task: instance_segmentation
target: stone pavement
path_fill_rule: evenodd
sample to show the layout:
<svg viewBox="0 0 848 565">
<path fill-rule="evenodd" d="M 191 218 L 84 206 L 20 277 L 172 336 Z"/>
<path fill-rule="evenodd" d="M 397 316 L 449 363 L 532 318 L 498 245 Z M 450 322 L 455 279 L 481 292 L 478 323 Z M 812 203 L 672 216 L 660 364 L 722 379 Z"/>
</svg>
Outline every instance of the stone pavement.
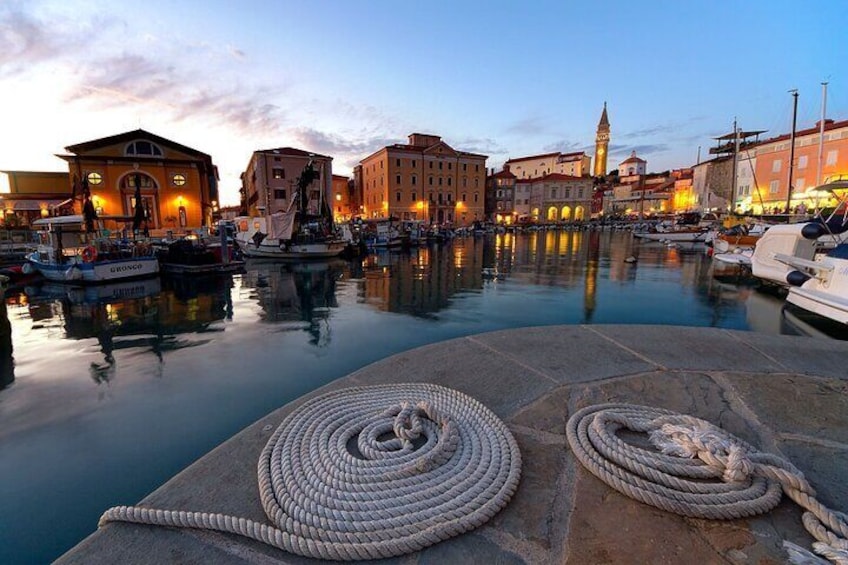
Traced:
<svg viewBox="0 0 848 565">
<path fill-rule="evenodd" d="M 808 549 L 812 541 L 801 525 L 801 509 L 786 499 L 767 515 L 729 521 L 683 518 L 631 500 L 608 487 L 582 468 L 568 449 L 564 428 L 569 415 L 585 406 L 613 401 L 661 407 L 706 419 L 762 449 L 791 459 L 817 489 L 819 500 L 832 509 L 848 511 L 848 343 L 705 328 L 657 326 L 546 326 L 502 331 L 461 338 L 408 351 L 377 362 L 269 414 L 196 462 L 143 500 L 142 505 L 160 508 L 227 513 L 268 523 L 257 495 L 256 464 L 262 447 L 282 418 L 307 397 L 348 386 L 406 382 L 429 382 L 455 388 L 481 401 L 507 423 L 522 450 L 523 470 L 519 490 L 504 510 L 481 528 L 407 556 L 382 561 L 388 563 L 783 563 L 787 559 L 781 545 L 784 538 Z M 315 563 L 259 543 L 224 534 L 110 522 L 57 560 L 63 565 L 109 563 Z"/>
</svg>

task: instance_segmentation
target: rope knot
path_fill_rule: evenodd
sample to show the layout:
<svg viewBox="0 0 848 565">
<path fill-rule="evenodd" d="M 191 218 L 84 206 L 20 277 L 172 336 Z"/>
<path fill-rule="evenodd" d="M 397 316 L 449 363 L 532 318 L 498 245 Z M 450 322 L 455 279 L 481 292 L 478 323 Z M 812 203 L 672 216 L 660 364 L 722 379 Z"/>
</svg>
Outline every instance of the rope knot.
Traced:
<svg viewBox="0 0 848 565">
<path fill-rule="evenodd" d="M 754 464 L 749 458 L 746 450 L 730 436 L 706 422 L 683 425 L 668 423 L 663 424 L 650 434 L 650 441 L 665 454 L 691 459 L 698 458 L 721 475 L 723 482 L 741 482 L 747 480 L 753 472 Z"/>
<path fill-rule="evenodd" d="M 416 439 L 421 436 L 422 430 L 421 415 L 422 411 L 420 406 L 413 406 L 408 402 L 402 402 L 400 406 L 400 410 L 395 417 L 393 425 L 393 430 L 396 436 L 402 440 L 409 441 Z"/>
</svg>

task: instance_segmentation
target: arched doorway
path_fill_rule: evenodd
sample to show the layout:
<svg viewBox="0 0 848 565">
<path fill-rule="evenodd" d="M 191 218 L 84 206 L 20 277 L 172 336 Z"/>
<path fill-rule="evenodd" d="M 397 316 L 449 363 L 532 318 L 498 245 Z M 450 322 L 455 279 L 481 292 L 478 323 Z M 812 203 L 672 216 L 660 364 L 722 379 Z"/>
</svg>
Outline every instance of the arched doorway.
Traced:
<svg viewBox="0 0 848 565">
<path fill-rule="evenodd" d="M 158 186 L 154 178 L 142 172 L 132 172 L 125 175 L 120 179 L 119 184 L 124 215 L 133 217 L 135 210 L 136 179 L 138 179 L 140 184 L 141 190 L 142 204 L 148 219 L 148 227 L 152 229 L 161 227 L 159 215 Z"/>
<path fill-rule="evenodd" d="M 550 221 L 556 221 L 557 219 L 557 211 L 556 207 L 551 206 L 548 210 L 547 215 L 547 220 Z"/>
<path fill-rule="evenodd" d="M 585 218 L 585 214 L 584 207 L 582 206 L 577 206 L 575 209 L 575 220 L 578 221 L 583 221 Z"/>
<path fill-rule="evenodd" d="M 571 217 L 571 208 L 568 206 L 563 206 L 561 210 L 561 220 L 564 221 L 570 221 Z"/>
</svg>

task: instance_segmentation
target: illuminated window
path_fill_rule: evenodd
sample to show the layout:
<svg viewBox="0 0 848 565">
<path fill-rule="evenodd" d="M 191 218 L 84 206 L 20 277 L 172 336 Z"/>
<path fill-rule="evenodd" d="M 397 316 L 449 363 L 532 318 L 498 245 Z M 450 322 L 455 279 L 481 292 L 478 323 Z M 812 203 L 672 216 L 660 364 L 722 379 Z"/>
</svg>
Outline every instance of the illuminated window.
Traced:
<svg viewBox="0 0 848 565">
<path fill-rule="evenodd" d="M 186 184 L 186 177 L 182 174 L 174 174 L 172 177 L 172 181 L 173 185 L 178 186 L 182 186 Z"/>
<path fill-rule="evenodd" d="M 273 178 L 276 179 L 285 179 L 285 173 L 284 169 L 280 168 L 274 168 L 272 172 L 273 172 Z"/>
<path fill-rule="evenodd" d="M 102 174 L 95 172 L 90 172 L 87 176 L 88 182 L 93 185 L 98 185 L 102 183 Z"/>
</svg>

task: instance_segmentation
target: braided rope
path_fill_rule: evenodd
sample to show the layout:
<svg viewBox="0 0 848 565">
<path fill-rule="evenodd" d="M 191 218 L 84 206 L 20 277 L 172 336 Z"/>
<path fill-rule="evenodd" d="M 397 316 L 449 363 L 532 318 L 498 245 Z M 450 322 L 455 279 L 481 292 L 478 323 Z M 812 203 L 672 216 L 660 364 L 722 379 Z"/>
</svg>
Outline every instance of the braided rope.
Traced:
<svg viewBox="0 0 848 565">
<path fill-rule="evenodd" d="M 208 529 L 238 534 L 302 556 L 338 560 L 375 559 L 407 554 L 481 526 L 503 508 L 514 494 L 520 478 L 521 458 L 518 446 L 505 424 L 477 400 L 454 390 L 430 384 L 401 384 L 351 388 L 328 393 L 305 402 L 284 419 L 261 452 L 258 467 L 260 499 L 272 526 L 241 518 L 217 514 L 119 506 L 106 511 L 99 522 L 122 521 L 168 526 Z"/>
<path fill-rule="evenodd" d="M 758 451 L 751 445 L 704 420 L 658 408 L 625 404 L 604 404 L 585 408 L 572 415 L 567 424 L 567 439 L 576 457 L 587 470 L 618 491 L 644 503 L 688 517 L 719 519 L 741 518 L 767 512 L 779 503 L 782 492 L 805 509 L 803 522 L 807 530 L 817 541 L 813 546 L 814 551 L 836 563 L 848 565 L 848 520 L 845 514 L 828 509 L 815 498 L 815 492 L 799 470 L 782 458 Z M 651 444 L 662 452 L 636 446 L 621 439 L 616 433 L 623 430 L 648 434 Z M 806 550 L 792 546 L 790 553 L 795 557 Z"/>
</svg>

